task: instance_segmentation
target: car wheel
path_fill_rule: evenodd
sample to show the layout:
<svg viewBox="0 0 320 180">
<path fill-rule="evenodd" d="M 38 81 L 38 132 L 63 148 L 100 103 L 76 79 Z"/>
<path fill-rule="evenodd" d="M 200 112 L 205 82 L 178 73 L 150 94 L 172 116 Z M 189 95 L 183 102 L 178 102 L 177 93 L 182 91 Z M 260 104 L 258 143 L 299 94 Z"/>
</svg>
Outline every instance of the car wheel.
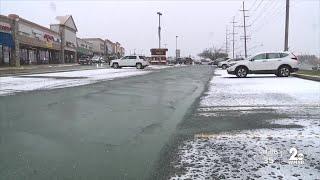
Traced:
<svg viewBox="0 0 320 180">
<path fill-rule="evenodd" d="M 286 66 L 281 66 L 278 71 L 278 76 L 281 77 L 288 77 L 290 74 L 290 67 Z"/>
<path fill-rule="evenodd" d="M 248 72 L 247 68 L 243 67 L 238 67 L 236 70 L 236 76 L 242 78 L 246 77 L 248 73 Z"/>
<path fill-rule="evenodd" d="M 136 66 L 137 69 L 142 69 L 142 64 L 141 63 L 137 63 Z"/>
<path fill-rule="evenodd" d="M 114 69 L 118 69 L 119 67 L 118 63 L 115 63 L 112 65 Z"/>
<path fill-rule="evenodd" d="M 222 64 L 222 69 L 226 69 L 227 67 L 228 66 L 224 64 L 223 66 Z"/>
</svg>

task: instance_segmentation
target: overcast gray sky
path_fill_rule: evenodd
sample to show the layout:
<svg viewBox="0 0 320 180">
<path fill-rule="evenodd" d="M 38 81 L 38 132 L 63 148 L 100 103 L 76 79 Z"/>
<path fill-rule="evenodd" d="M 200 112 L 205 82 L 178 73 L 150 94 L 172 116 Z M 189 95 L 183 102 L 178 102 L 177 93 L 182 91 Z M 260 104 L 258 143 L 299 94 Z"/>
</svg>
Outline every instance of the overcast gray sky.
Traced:
<svg viewBox="0 0 320 180">
<path fill-rule="evenodd" d="M 107 38 L 111 40 L 120 42 L 125 48 L 127 54 L 133 53 L 134 49 L 138 53 L 142 53 L 146 55 L 150 55 L 149 48 L 157 47 L 158 41 L 157 34 L 158 18 L 156 12 L 160 11 L 164 14 L 161 18 L 162 30 L 162 46 L 166 45 L 169 50 L 169 55 L 174 55 L 175 47 L 175 36 L 179 35 L 178 46 L 183 56 L 191 55 L 195 56 L 204 49 L 213 46 L 225 48 L 225 33 L 227 25 L 230 33 L 232 17 L 235 16 L 238 25 L 242 25 L 243 19 L 239 10 L 242 5 L 242 1 L 238 0 L 176 1 L 140 1 L 136 0 L 126 1 L 87 1 L 83 0 L 79 1 L 72 0 L 66 1 L 38 1 L 0 0 L 0 10 L 1 14 L 6 15 L 13 13 L 19 15 L 24 18 L 47 27 L 51 23 L 55 23 L 55 16 L 62 15 L 71 14 L 75 20 L 78 30 L 77 36 L 81 38 L 88 37 L 94 37 Z M 245 2 L 249 17 L 247 20 L 249 24 L 253 24 L 247 29 L 251 38 L 248 44 L 249 54 L 261 51 L 283 50 L 284 39 L 284 26 L 285 0 L 246 0 Z M 320 0 L 291 0 L 290 29 L 290 38 L 289 45 L 291 50 L 297 54 L 306 53 L 320 55 Z M 243 41 L 239 39 L 243 34 L 243 28 L 236 27 L 236 45 L 235 43 L 236 54 L 244 54 Z"/>
</svg>

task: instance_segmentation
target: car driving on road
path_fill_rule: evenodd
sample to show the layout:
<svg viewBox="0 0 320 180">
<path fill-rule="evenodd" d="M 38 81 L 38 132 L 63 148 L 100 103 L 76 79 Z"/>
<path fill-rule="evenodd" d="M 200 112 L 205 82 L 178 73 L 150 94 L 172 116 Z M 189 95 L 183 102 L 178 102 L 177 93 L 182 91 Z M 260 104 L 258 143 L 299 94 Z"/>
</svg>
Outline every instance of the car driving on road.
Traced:
<svg viewBox="0 0 320 180">
<path fill-rule="evenodd" d="M 120 59 L 113 60 L 110 62 L 110 66 L 116 69 L 116 68 L 127 67 L 136 67 L 138 69 L 143 69 L 147 66 L 150 65 L 144 56 L 140 56 L 132 55 L 130 56 L 126 56 Z"/>
<path fill-rule="evenodd" d="M 230 67 L 226 70 L 230 74 L 236 75 L 238 77 L 246 77 L 248 73 L 249 74 L 274 74 L 278 76 L 279 77 L 287 77 L 291 74 L 290 73 L 298 70 L 298 61 L 297 57 L 293 54 L 289 52 L 263 52 L 265 53 L 260 53 L 250 57 L 244 60 L 230 63 Z"/>
<path fill-rule="evenodd" d="M 93 63 L 101 63 L 105 62 L 103 58 L 104 57 L 98 56 L 94 56 L 94 58 L 93 56 L 91 60 L 92 62 Z"/>
<path fill-rule="evenodd" d="M 89 56 L 83 56 L 79 58 L 78 63 L 82 65 L 87 64 L 87 65 L 91 65 L 92 63 L 92 62 Z"/>
</svg>

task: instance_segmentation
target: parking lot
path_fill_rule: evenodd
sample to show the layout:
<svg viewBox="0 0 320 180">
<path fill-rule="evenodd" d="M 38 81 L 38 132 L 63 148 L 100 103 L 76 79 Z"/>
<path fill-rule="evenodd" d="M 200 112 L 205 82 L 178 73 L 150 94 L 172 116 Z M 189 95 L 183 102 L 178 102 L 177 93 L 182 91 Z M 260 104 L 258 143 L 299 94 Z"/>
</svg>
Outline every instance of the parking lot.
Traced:
<svg viewBox="0 0 320 180">
<path fill-rule="evenodd" d="M 180 124 L 171 145 L 171 151 L 165 153 L 170 163 L 160 163 L 159 169 L 166 171 L 159 174 L 168 174 L 165 178 L 178 179 L 232 179 L 236 178 L 249 179 L 265 178 L 288 179 L 304 179 L 307 175 L 308 179 L 320 179 L 320 173 L 320 145 L 319 141 L 320 135 L 320 83 L 291 77 L 279 78 L 274 75 L 250 75 L 246 78 L 239 79 L 227 74 L 224 70 L 216 70 L 215 75 L 209 84 L 208 89 L 199 100 L 192 114 Z M 297 153 L 303 154 L 303 160 L 296 162 L 301 164 L 290 164 L 289 159 L 292 155 L 291 148 L 297 149 Z"/>
</svg>

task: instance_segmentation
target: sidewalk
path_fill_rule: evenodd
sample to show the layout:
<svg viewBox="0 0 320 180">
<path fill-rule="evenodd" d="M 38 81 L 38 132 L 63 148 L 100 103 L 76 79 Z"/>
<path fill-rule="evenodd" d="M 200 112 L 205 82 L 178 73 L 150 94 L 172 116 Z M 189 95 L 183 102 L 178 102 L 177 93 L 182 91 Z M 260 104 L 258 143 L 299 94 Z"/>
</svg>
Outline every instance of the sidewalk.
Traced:
<svg viewBox="0 0 320 180">
<path fill-rule="evenodd" d="M 76 63 L 72 63 L 74 64 L 55 64 L 35 65 L 26 65 L 18 67 L 0 67 L 0 77 L 3 76 L 23 75 L 30 74 L 44 73 L 57 72 L 72 71 L 77 70 L 81 70 L 96 69 L 97 67 L 96 65 L 80 65 Z M 106 68 L 109 66 L 105 64 L 106 65 L 100 66 L 97 68 Z"/>
</svg>

